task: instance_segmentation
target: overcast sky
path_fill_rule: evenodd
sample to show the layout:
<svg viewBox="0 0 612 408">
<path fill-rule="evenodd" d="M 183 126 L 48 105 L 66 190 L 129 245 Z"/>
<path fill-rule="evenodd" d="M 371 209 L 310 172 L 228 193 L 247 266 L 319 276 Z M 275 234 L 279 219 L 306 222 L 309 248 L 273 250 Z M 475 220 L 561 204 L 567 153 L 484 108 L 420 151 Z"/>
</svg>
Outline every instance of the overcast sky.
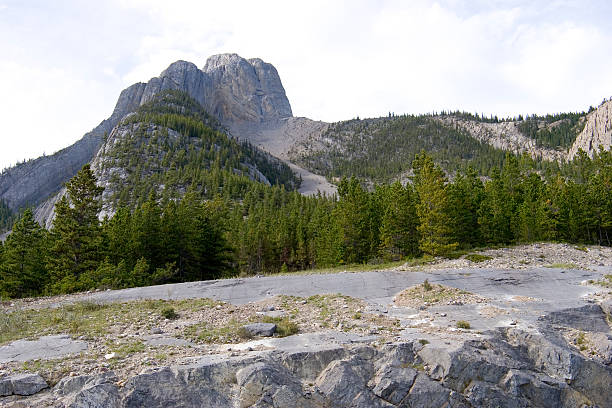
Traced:
<svg viewBox="0 0 612 408">
<path fill-rule="evenodd" d="M 209 55 L 233 51 L 246 58 L 259 57 L 277 67 L 295 115 L 328 121 L 385 115 L 389 113 L 418 113 L 454 109 L 504 116 L 531 113 L 587 110 L 612 94 L 612 1 L 542 1 L 496 0 L 384 1 L 282 1 L 54 0 L 0 0 L 0 168 L 68 146 L 110 115 L 120 91 L 134 82 L 150 80 L 177 59 L 185 59 L 202 67 Z"/>
</svg>

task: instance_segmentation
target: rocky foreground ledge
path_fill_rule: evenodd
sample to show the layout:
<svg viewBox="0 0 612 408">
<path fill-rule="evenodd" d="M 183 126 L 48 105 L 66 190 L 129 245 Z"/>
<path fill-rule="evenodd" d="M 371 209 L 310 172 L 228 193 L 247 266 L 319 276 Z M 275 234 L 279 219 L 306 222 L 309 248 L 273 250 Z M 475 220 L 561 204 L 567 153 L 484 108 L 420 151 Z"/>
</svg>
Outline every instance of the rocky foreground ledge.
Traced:
<svg viewBox="0 0 612 408">
<path fill-rule="evenodd" d="M 612 308 L 610 250 L 606 248 L 576 248 L 554 244 L 520 250 L 543 249 L 536 261 L 552 263 L 522 268 L 498 268 L 514 259 L 522 267 L 530 257 L 511 249 L 507 259 L 489 252 L 482 268 L 466 258 L 462 265 L 446 271 L 438 267 L 374 272 L 242 279 L 79 295 L 75 299 L 110 303 L 90 313 L 106 313 L 107 322 L 81 326 L 81 338 L 45 332 L 48 344 L 65 344 L 75 348 L 73 357 L 56 357 L 59 351 L 46 346 L 47 357 L 33 363 L 22 356 L 34 343 L 25 338 L 0 347 L 0 406 L 13 407 L 484 407 L 612 407 L 612 334 L 610 327 Z M 231 335 L 232 320 L 215 329 L 214 323 L 230 318 L 242 322 L 252 322 L 264 313 L 274 314 L 271 318 L 294 324 L 300 333 L 283 337 L 211 340 L 213 335 Z M 189 300 L 161 303 L 175 306 L 181 317 L 162 321 L 143 303 L 125 303 L 137 298 L 163 298 L 180 294 L 185 298 L 199 297 L 213 300 Z M 35 303 L 13 305 L 6 310 L 31 310 Z M 37 305 L 44 311 L 54 302 L 47 299 Z M 342 293 L 332 296 L 318 293 Z"/>
<path fill-rule="evenodd" d="M 599 306 L 593 305 L 554 314 L 541 318 L 538 329 L 531 332 L 513 328 L 501 328 L 484 334 L 480 339 L 466 340 L 451 347 L 418 341 L 391 343 L 378 346 L 362 345 L 302 347 L 280 351 L 265 351 L 236 356 L 208 356 L 191 360 L 188 364 L 151 368 L 121 383 L 112 371 L 101 375 L 65 377 L 52 389 L 34 399 L 6 404 L 16 406 L 119 407 L 423 407 L 612 407 L 612 368 L 605 362 L 588 358 L 573 350 L 555 333 L 557 324 L 578 323 L 586 329 L 604 327 L 606 316 Z M 609 352 L 612 343 L 608 339 L 606 346 Z"/>
</svg>

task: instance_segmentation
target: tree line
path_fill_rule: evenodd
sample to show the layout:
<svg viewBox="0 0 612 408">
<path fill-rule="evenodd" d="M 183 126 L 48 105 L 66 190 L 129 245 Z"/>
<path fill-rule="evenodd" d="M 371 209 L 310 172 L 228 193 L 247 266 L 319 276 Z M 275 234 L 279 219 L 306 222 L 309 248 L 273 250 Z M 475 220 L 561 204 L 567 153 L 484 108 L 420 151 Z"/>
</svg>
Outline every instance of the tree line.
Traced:
<svg viewBox="0 0 612 408">
<path fill-rule="evenodd" d="M 588 244 L 612 245 L 612 157 L 610 152 L 601 151 L 592 159 L 582 152 L 572 163 L 574 178 L 564 177 L 559 174 L 544 177 L 516 157 L 507 154 L 503 166 L 484 182 L 475 170 L 468 168 L 449 180 L 439 165 L 425 152 L 418 153 L 412 162 L 411 183 L 382 184 L 368 190 L 356 177 L 341 179 L 337 196 L 306 197 L 282 187 L 253 182 L 241 200 L 218 194 L 212 198 L 203 196 L 202 191 L 190 189 L 179 199 L 157 197 L 154 192 L 134 208 L 120 207 L 112 218 L 99 221 L 101 188 L 87 165 L 66 185 L 67 193 L 56 205 L 56 216 L 49 232 L 36 224 L 31 210 L 26 210 L 14 224 L 12 232 L 0 249 L 0 294 L 4 297 L 18 297 L 71 292 L 96 288 L 116 288 L 219 278 L 228 276 L 296 270 L 337 265 L 404 259 L 424 255 L 447 256 L 457 249 L 548 240 Z"/>
</svg>

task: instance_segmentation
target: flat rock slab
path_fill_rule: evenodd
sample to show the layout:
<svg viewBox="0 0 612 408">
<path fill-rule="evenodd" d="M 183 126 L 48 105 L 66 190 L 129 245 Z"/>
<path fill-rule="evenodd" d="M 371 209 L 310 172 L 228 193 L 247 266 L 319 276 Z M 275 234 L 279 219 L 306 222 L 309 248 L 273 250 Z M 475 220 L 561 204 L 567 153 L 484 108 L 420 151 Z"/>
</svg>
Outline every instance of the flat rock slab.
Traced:
<svg viewBox="0 0 612 408">
<path fill-rule="evenodd" d="M 5 346 L 0 347 L 0 363 L 19 361 L 21 362 L 36 359 L 41 359 L 45 360 L 50 359 L 59 358 L 78 353 L 87 350 L 88 345 L 85 341 L 73 340 L 67 335 L 52 335 L 40 337 L 38 340 L 31 341 L 25 340 L 17 340 Z"/>
<path fill-rule="evenodd" d="M 32 395 L 48 387 L 48 385 L 44 379 L 38 374 L 20 374 L 1 378 L 0 379 L 0 397 L 14 395 L 27 396 Z"/>
</svg>

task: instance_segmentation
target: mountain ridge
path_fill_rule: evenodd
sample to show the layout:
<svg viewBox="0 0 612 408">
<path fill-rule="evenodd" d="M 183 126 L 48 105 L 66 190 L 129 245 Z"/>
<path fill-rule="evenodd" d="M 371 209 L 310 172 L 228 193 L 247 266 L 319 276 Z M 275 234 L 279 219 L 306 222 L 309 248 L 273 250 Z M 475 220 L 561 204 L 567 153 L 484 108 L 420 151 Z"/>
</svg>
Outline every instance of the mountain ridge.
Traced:
<svg viewBox="0 0 612 408">
<path fill-rule="evenodd" d="M 131 85 L 121 92 L 110 116 L 72 145 L 50 156 L 43 156 L 4 170 L 0 176 L 0 199 L 13 211 L 28 206 L 37 206 L 53 195 L 86 163 L 90 162 L 99 150 L 104 140 L 125 116 L 151 100 L 163 90 L 177 90 L 184 91 L 220 122 L 231 136 L 248 141 L 284 161 L 304 180 L 300 192 L 312 194 L 319 190 L 332 194 L 336 189 L 315 168 L 305 169 L 296 163 L 298 155 L 326 148 L 323 140 L 329 140 L 329 128 L 349 121 L 330 123 L 295 117 L 276 68 L 258 58 L 245 59 L 236 54 L 220 54 L 209 57 L 201 69 L 191 62 L 179 60 L 169 65 L 159 76 Z M 600 144 L 609 149 L 612 130 L 612 102 L 606 100 L 600 107 L 585 115 L 582 128 L 569 149 L 543 146 L 526 136 L 520 126 L 528 121 L 490 121 L 479 118 L 448 115 L 436 118 L 445 126 L 458 128 L 478 141 L 515 154 L 527 153 L 536 159 L 561 161 L 574 157 L 580 147 L 592 156 Z M 539 123 L 535 132 L 540 132 Z"/>
</svg>

